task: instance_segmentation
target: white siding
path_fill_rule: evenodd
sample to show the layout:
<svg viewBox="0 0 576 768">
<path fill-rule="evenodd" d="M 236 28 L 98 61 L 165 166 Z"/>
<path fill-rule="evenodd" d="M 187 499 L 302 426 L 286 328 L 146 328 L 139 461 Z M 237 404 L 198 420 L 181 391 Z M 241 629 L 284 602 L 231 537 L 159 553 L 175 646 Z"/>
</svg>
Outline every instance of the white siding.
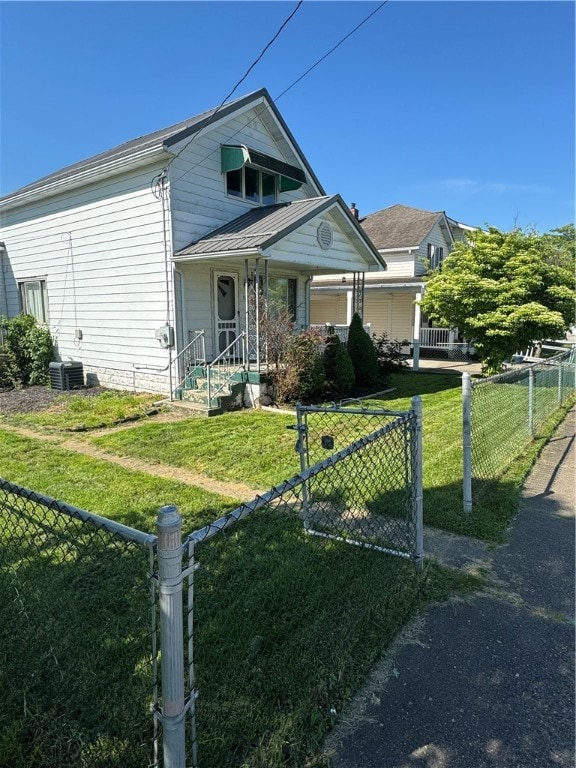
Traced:
<svg viewBox="0 0 576 768">
<path fill-rule="evenodd" d="M 10 270 L 5 274 L 9 314 L 13 317 L 19 310 L 17 282 L 26 278 L 40 277 L 47 280 L 49 324 L 60 359 L 80 360 L 92 380 L 106 385 L 167 391 L 167 373 L 157 370 L 166 367 L 168 355 L 155 338 L 155 330 L 164 324 L 172 308 L 167 306 L 171 286 L 167 289 L 162 230 L 163 220 L 161 202 L 152 194 L 150 183 L 161 167 L 152 166 L 44 200 L 3 213 L 0 237 L 6 245 Z M 77 328 L 82 332 L 82 340 L 75 338 Z"/>
<path fill-rule="evenodd" d="M 395 277 L 414 277 L 416 273 L 415 261 L 418 259 L 419 253 L 415 248 L 412 253 L 404 252 L 388 252 L 382 254 L 387 264 L 386 277 L 392 278 Z"/>
<path fill-rule="evenodd" d="M 437 222 L 427 237 L 421 244 L 415 259 L 415 276 L 425 275 L 429 267 L 428 248 L 429 243 L 436 247 L 438 246 L 444 249 L 443 255 L 444 259 L 448 254 L 450 249 L 450 245 L 446 240 L 441 228 Z"/>
<path fill-rule="evenodd" d="M 225 124 L 207 130 L 192 141 L 188 139 L 173 147 L 172 151 L 179 155 L 170 168 L 171 202 L 174 239 L 174 250 L 177 251 L 207 233 L 225 224 L 256 206 L 245 200 L 227 196 L 225 189 L 225 176 L 221 173 L 220 148 L 222 144 L 244 144 L 277 159 L 293 164 L 298 164 L 296 157 L 283 155 L 258 113 L 262 106 L 257 106 L 240 115 L 233 118 Z M 279 203 L 318 195 L 317 190 L 306 183 L 298 190 L 280 194 Z"/>
</svg>

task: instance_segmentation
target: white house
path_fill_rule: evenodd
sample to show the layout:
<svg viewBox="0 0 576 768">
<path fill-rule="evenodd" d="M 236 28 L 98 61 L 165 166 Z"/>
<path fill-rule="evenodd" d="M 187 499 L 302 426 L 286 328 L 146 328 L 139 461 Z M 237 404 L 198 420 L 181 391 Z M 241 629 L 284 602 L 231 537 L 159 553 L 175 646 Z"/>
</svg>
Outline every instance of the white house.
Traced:
<svg viewBox="0 0 576 768">
<path fill-rule="evenodd" d="M 259 330 L 260 295 L 272 293 L 290 309 L 297 327 L 309 325 L 309 288 L 312 276 L 385 270 L 385 261 L 339 195 L 327 195 L 265 88 L 223 106 L 127 143 L 59 171 L 0 199 L 0 314 L 31 313 L 53 333 L 59 359 L 81 362 L 88 383 L 169 394 L 193 385 L 190 368 L 235 360 L 237 378 L 249 370 L 255 382 L 266 361 L 266 344 Z"/>
<path fill-rule="evenodd" d="M 354 202 L 350 209 L 387 263 L 387 273 L 365 275 L 364 283 L 363 321 L 369 325 L 373 334 L 380 335 L 385 333 L 390 340 L 419 340 L 423 344 L 449 341 L 450 329 L 430 330 L 431 323 L 421 315 L 418 303 L 425 289 L 425 280 L 429 270 L 438 267 L 452 248 L 455 241 L 464 239 L 467 232 L 473 229 L 450 218 L 443 212 L 430 212 L 402 205 L 394 205 L 360 219 Z M 314 324 L 326 323 L 348 325 L 351 320 L 353 306 L 351 292 L 353 276 L 344 275 L 325 275 L 314 279 L 312 288 L 311 319 Z"/>
</svg>

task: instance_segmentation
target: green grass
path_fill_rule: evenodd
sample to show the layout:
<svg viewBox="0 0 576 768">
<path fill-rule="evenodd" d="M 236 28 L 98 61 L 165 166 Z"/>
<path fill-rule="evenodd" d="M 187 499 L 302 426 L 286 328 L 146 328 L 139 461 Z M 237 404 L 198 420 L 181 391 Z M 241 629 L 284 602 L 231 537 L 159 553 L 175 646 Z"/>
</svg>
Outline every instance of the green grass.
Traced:
<svg viewBox="0 0 576 768">
<path fill-rule="evenodd" d="M 144 416 L 153 409 L 153 403 L 159 400 L 159 396 L 152 394 L 138 394 L 114 391 L 105 391 L 96 396 L 73 394 L 63 394 L 55 400 L 53 406 L 47 410 L 39 412 L 3 415 L 0 419 L 15 425 L 53 430 L 74 430 L 80 428 L 92 428 L 112 425 L 121 421 L 134 419 Z"/>
<path fill-rule="evenodd" d="M 205 768 L 276 768 L 326 765 L 318 750 L 337 713 L 358 688 L 372 665 L 404 623 L 427 603 L 479 588 L 479 580 L 430 565 L 422 576 L 409 562 L 306 536 L 296 516 L 263 510 L 225 536 L 199 547 L 195 604 L 197 684 L 201 694 L 198 706 L 201 765 Z M 121 551 L 107 537 L 97 546 L 81 527 L 62 532 L 49 518 L 32 523 L 30 511 L 20 511 L 17 526 L 18 548 L 7 548 L 8 526 L 2 526 L 0 558 L 18 557 L 18 570 L 4 569 L 3 593 L 18 597 L 0 603 L 0 647 L 3 705 L 0 715 L 0 767 L 5 768 L 52 768 L 73 764 L 88 768 L 141 768 L 149 752 L 150 727 L 146 708 L 151 692 L 146 656 L 149 626 L 145 556 Z M 179 484 L 123 469 L 0 430 L 0 476 L 144 530 L 151 530 L 159 505 L 176 502 L 192 528 L 228 510 L 230 501 Z"/>
<path fill-rule="evenodd" d="M 194 608 L 201 768 L 328 768 L 319 748 L 335 717 L 405 622 L 425 605 L 479 588 L 479 579 L 429 564 L 422 576 L 406 561 L 307 536 L 295 515 L 264 510 L 199 549 Z M 83 546 L 83 534 L 74 530 L 65 547 L 53 540 L 52 526 L 30 531 L 23 513 L 20 523 L 19 583 L 14 583 L 12 569 L 2 591 L 16 592 L 20 601 L 0 600 L 0 688 L 4 693 L 0 718 L 0 768 L 56 768 L 65 764 L 93 768 L 141 768 L 149 753 L 149 683 L 146 653 L 148 612 L 144 561 L 111 551 L 115 545 Z M 144 530 L 152 531 L 159 506 L 176 503 L 190 531 L 229 510 L 236 502 L 179 483 L 128 470 L 0 429 L 0 475 L 17 483 Z M 452 375 L 406 374 L 394 376 L 395 390 L 373 403 L 396 411 L 408 408 L 412 394 L 423 395 L 425 523 L 492 541 L 501 541 L 517 506 L 520 483 L 566 409 L 549 421 L 522 457 L 514 461 L 501 479 L 484 487 L 482 499 L 467 517 L 462 511 L 461 469 L 460 378 Z M 166 424 L 145 423 L 111 435 L 85 438 L 109 451 L 199 471 L 219 480 L 241 482 L 264 490 L 294 473 L 300 465 L 294 447 L 293 416 L 246 412 Z M 23 558 L 37 546 L 42 555 Z M 25 599 L 35 608 L 26 610 Z"/>
<path fill-rule="evenodd" d="M 296 433 L 286 427 L 297 423 L 294 416 L 260 411 L 229 412 L 215 418 L 205 419 L 196 417 L 172 423 L 159 424 L 149 423 L 136 426 L 129 430 L 90 439 L 93 444 L 109 452 L 144 460 L 148 462 L 166 464 L 198 472 L 220 481 L 241 482 L 258 490 L 266 490 L 277 483 L 294 475 L 299 468 L 299 460 L 294 448 Z"/>
<path fill-rule="evenodd" d="M 520 485 L 531 467 L 541 442 L 532 443 L 498 480 L 488 480 L 476 489 L 473 515 L 463 514 L 462 468 L 461 377 L 450 374 L 402 373 L 391 376 L 393 391 L 367 401 L 371 406 L 395 410 L 408 410 L 414 395 L 422 396 L 423 412 L 423 453 L 424 517 L 426 525 L 496 543 L 503 541 L 509 524 L 517 509 Z M 256 490 L 266 490 L 299 471 L 299 460 L 294 448 L 296 433 L 285 428 L 295 423 L 295 417 L 267 412 L 238 412 L 225 414 L 214 419 L 192 419 L 170 424 L 144 424 L 124 432 L 89 438 L 100 449 L 117 454 L 194 470 L 219 481 L 242 482 Z M 507 419 L 501 417 L 506 410 L 495 408 L 494 412 L 499 412 L 498 429 L 506 431 Z M 503 441 L 503 437 L 492 427 L 492 439 Z M 546 423 L 541 426 L 539 434 L 547 434 Z M 550 423 L 558 423 L 555 415 Z"/>
<path fill-rule="evenodd" d="M 124 470 L 105 461 L 66 451 L 31 438 L 24 438 L 0 428 L 0 477 L 86 510 L 102 515 L 147 532 L 153 532 L 159 507 L 168 504 L 177 504 L 183 518 L 185 530 L 190 530 L 205 524 L 235 506 L 239 500 L 222 497 L 204 490 L 178 482 L 165 480 L 143 473 Z"/>
</svg>

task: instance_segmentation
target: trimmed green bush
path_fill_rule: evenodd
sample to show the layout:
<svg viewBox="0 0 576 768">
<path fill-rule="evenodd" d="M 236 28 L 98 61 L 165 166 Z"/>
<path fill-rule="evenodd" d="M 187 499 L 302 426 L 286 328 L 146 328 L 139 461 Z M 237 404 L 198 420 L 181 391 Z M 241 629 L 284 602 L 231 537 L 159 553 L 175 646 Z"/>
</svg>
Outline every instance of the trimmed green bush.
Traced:
<svg viewBox="0 0 576 768">
<path fill-rule="evenodd" d="M 356 385 L 361 386 L 372 386 L 380 383 L 380 374 L 377 351 L 369 334 L 364 330 L 361 318 L 357 313 L 355 313 L 350 324 L 349 329 L 347 345 L 347 350 L 353 363 Z"/>
<path fill-rule="evenodd" d="M 49 331 L 39 326 L 34 316 L 21 314 L 11 319 L 2 318 L 1 324 L 5 331 L 5 351 L 6 357 L 5 372 L 7 380 L 15 387 L 47 384 L 49 379 L 49 364 L 53 358 L 53 342 Z"/>
<path fill-rule="evenodd" d="M 285 368 L 276 372 L 277 399 L 282 402 L 308 401 L 322 394 L 325 388 L 326 380 L 321 352 L 322 340 L 317 332 L 309 331 L 293 337 L 285 352 L 284 361 Z"/>
<path fill-rule="evenodd" d="M 348 393 L 354 385 L 355 381 L 354 367 L 349 354 L 336 334 L 329 334 L 326 339 L 323 360 L 325 371 L 327 388 L 328 392 L 340 395 Z"/>
<path fill-rule="evenodd" d="M 407 340 L 401 341 L 389 339 L 386 333 L 383 333 L 379 336 L 373 335 L 373 342 L 377 352 L 378 363 L 380 372 L 380 379 L 382 384 L 388 384 L 389 380 L 391 374 L 401 372 L 408 368 L 408 362 L 405 355 L 402 354 L 401 348 L 410 344 Z"/>
</svg>

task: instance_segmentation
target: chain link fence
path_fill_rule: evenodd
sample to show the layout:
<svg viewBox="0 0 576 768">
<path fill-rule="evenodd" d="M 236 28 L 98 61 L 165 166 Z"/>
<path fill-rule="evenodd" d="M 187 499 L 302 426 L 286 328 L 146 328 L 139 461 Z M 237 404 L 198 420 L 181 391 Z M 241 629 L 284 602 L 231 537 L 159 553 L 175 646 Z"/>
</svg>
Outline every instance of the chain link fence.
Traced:
<svg viewBox="0 0 576 768">
<path fill-rule="evenodd" d="M 299 436 L 296 447 L 300 455 L 302 471 L 330 456 L 339 456 L 343 450 L 347 453 L 342 460 L 333 463 L 328 471 L 313 475 L 303 486 L 303 517 L 305 529 L 310 533 L 333 537 L 407 557 L 421 557 L 415 553 L 418 515 L 417 509 L 418 469 L 421 463 L 416 440 L 417 420 L 414 412 L 397 412 L 363 407 L 361 401 L 348 401 L 331 407 L 299 406 L 297 411 Z"/>
<path fill-rule="evenodd" d="M 184 540 L 181 553 L 184 558 L 182 573 L 187 582 L 187 602 L 185 620 L 179 616 L 180 597 L 173 594 L 166 613 L 175 616 L 176 632 L 182 623 L 187 645 L 180 653 L 175 646 L 171 653 L 182 654 L 185 671 L 172 696 L 173 700 L 181 702 L 182 708 L 175 711 L 172 726 L 164 714 L 165 737 L 170 738 L 169 751 L 178 756 L 174 765 L 185 765 L 188 759 L 193 768 L 200 766 L 196 719 L 196 664 L 194 654 L 194 604 L 197 599 L 194 586 L 198 548 L 211 540 L 228 536 L 221 555 L 229 560 L 238 523 L 258 513 L 267 517 L 280 514 L 292 521 L 300 519 L 306 532 L 413 560 L 421 568 L 423 557 L 421 419 L 421 402 L 419 397 L 413 399 L 411 412 L 395 412 L 341 405 L 324 408 L 297 406 L 296 449 L 300 456 L 302 469 L 299 474 L 189 535 Z M 177 527 L 177 508 L 165 508 L 165 514 L 171 525 Z M 183 713 L 189 713 L 189 727 L 178 728 Z M 164 549 L 159 539 L 159 558 L 162 563 Z"/>
<path fill-rule="evenodd" d="M 477 498 L 490 483 L 498 479 L 512 462 L 524 451 L 555 411 L 564 405 L 575 393 L 576 348 L 539 362 L 514 368 L 502 374 L 484 379 L 471 380 L 467 373 L 463 378 L 464 509 L 467 513 L 472 510 L 472 497 Z"/>
<path fill-rule="evenodd" d="M 299 407 L 295 434 L 302 472 L 183 539 L 180 514 L 172 505 L 160 509 L 156 535 L 141 532 L 0 479 L 0 586 L 4 598 L 0 603 L 0 684 L 3 694 L 0 722 L 4 746 L 12 739 L 13 764 L 55 768 L 76 765 L 86 768 L 182 768 L 199 765 L 196 725 L 197 691 L 194 651 L 194 604 L 217 600 L 218 610 L 237 611 L 235 593 L 210 595 L 210 588 L 194 592 L 197 547 L 217 538 L 203 555 L 203 576 L 224 573 L 246 579 L 246 543 L 253 539 L 254 558 L 268 557 L 278 549 L 278 536 L 298 530 L 385 552 L 422 564 L 421 399 L 414 398 L 411 412 L 393 412 L 366 408 L 354 403 L 326 408 Z M 225 702 L 208 700 L 207 706 L 224 723 Z M 203 636 L 202 649 L 218 646 L 218 636 L 209 641 Z M 278 521 L 268 530 L 258 522 Z M 240 554 L 234 542 L 243 541 Z M 236 525 L 251 516 L 248 525 Z"/>
<path fill-rule="evenodd" d="M 140 768 L 153 764 L 155 736 L 150 710 L 155 698 L 155 617 L 153 588 L 148 576 L 152 569 L 154 538 L 0 479 L 0 592 L 0 688 L 2 692 L 0 723 L 4 749 L 11 753 L 12 765 L 36 765 L 48 768 L 79 766 L 86 768 Z"/>
</svg>

